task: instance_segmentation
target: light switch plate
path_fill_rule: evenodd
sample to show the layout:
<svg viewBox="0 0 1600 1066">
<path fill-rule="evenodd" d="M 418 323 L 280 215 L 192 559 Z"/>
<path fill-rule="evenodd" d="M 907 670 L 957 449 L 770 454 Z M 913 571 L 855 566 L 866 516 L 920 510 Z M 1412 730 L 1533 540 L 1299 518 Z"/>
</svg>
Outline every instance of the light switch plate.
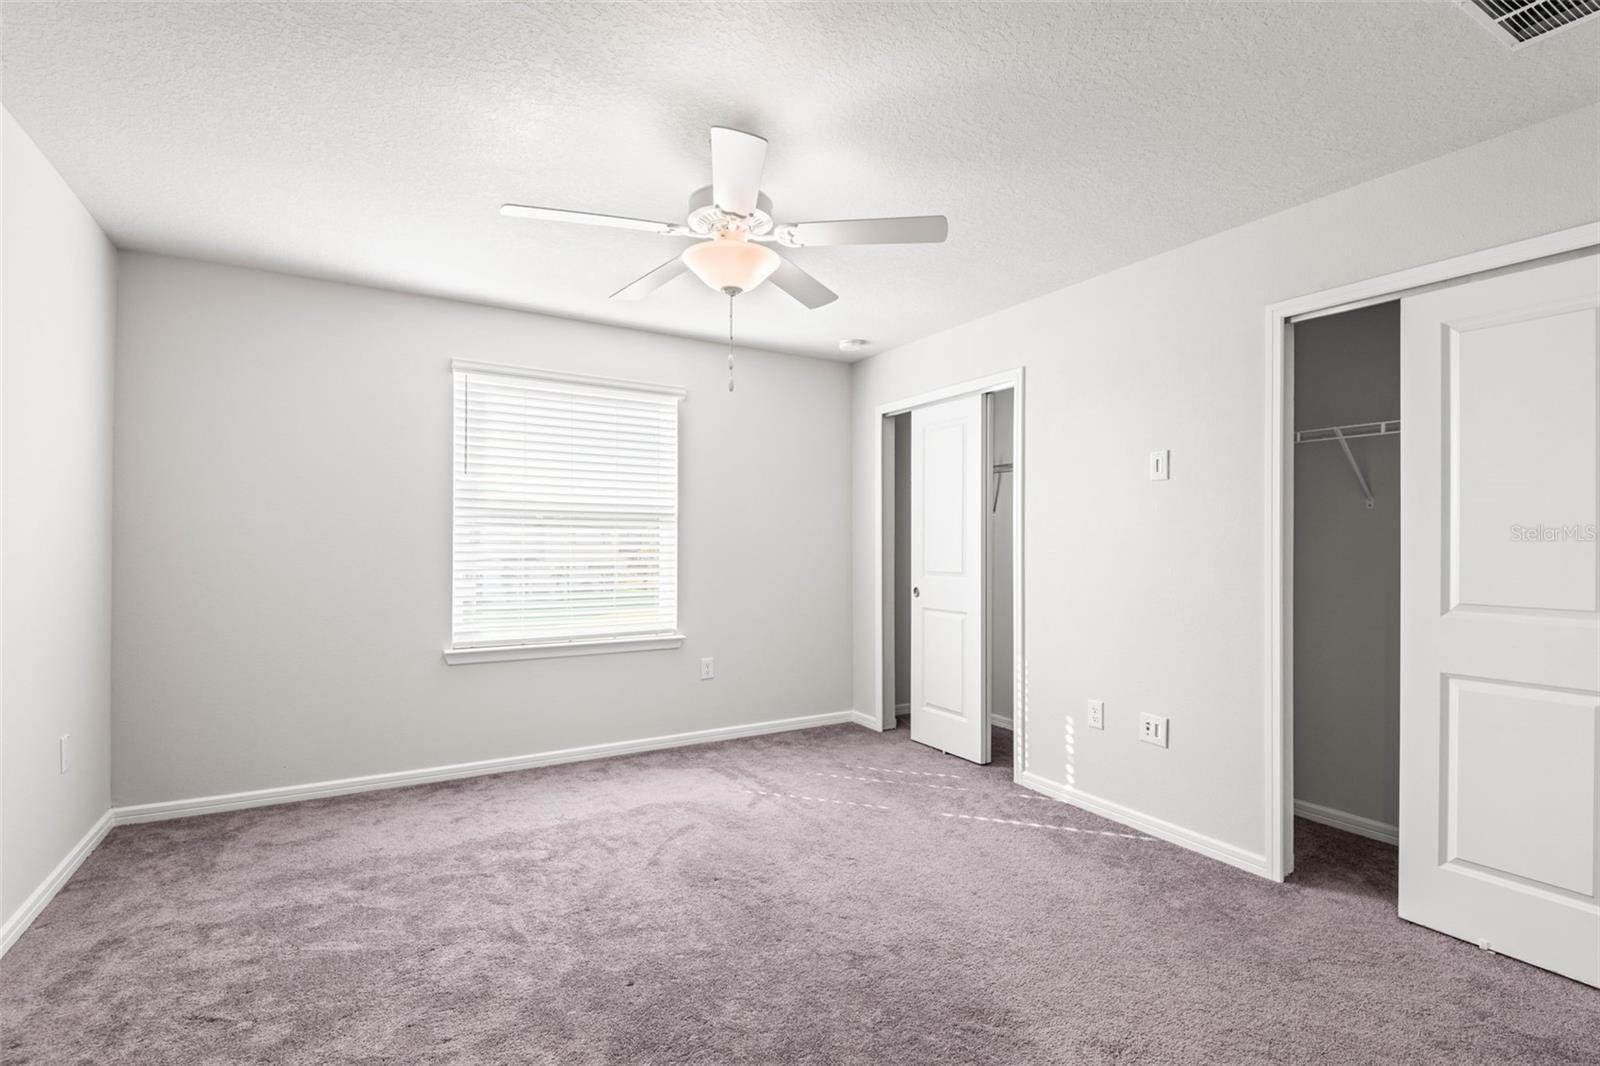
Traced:
<svg viewBox="0 0 1600 1066">
<path fill-rule="evenodd" d="M 1168 480 L 1170 476 L 1170 450 L 1151 451 L 1149 458 L 1149 476 L 1152 481 Z"/>
<path fill-rule="evenodd" d="M 1104 729 L 1104 701 L 1097 699 L 1089 699 L 1087 702 L 1088 724 L 1090 728 L 1099 729 Z"/>
</svg>

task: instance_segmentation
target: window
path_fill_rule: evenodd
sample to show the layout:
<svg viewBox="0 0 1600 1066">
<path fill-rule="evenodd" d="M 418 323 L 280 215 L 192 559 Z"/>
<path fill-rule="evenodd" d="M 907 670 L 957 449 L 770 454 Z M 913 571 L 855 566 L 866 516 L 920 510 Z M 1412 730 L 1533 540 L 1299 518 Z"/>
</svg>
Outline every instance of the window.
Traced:
<svg viewBox="0 0 1600 1066">
<path fill-rule="evenodd" d="M 667 387 L 455 363 L 454 368 L 452 639 L 446 661 L 461 662 L 673 647 L 685 639 L 677 631 L 678 406 L 684 391 Z"/>
</svg>

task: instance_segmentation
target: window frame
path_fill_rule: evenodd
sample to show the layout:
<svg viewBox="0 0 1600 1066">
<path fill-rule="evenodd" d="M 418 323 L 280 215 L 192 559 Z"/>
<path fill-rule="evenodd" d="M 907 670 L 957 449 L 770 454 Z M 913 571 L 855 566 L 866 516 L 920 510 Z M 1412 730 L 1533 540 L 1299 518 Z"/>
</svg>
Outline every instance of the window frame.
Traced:
<svg viewBox="0 0 1600 1066">
<path fill-rule="evenodd" d="M 682 425 L 680 413 L 672 444 L 678 462 L 674 477 L 674 537 L 679 547 L 674 562 L 675 599 L 673 625 L 671 632 L 572 637 L 519 643 L 455 645 L 456 508 L 457 472 L 451 443 L 450 476 L 449 638 L 443 650 L 444 661 L 450 665 L 607 654 L 678 648 L 688 639 L 681 629 L 681 522 Z M 461 412 L 454 399 L 457 374 L 469 373 L 515 377 L 537 381 L 670 397 L 679 404 L 687 397 L 687 390 L 680 386 L 552 371 L 531 367 L 453 359 L 450 365 L 451 396 L 450 439 L 454 441 Z"/>
</svg>

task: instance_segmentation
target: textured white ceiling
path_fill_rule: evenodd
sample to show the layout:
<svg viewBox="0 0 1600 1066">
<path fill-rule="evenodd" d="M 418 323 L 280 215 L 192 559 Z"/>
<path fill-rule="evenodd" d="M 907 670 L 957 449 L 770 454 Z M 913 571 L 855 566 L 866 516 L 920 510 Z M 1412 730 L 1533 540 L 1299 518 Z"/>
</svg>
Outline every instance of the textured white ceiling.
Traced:
<svg viewBox="0 0 1600 1066">
<path fill-rule="evenodd" d="M 783 220 L 945 212 L 952 223 L 947 245 L 795 250 L 794 259 L 842 295 L 834 305 L 808 312 L 768 286 L 739 299 L 738 335 L 747 344 L 837 358 L 840 337 L 870 337 L 869 354 L 1280 209 L 1600 99 L 1600 24 L 1580 26 L 1514 54 L 1449 3 L 964 5 L 103 4 L 4 4 L 4 100 L 119 245 L 333 277 L 694 336 L 717 337 L 725 328 L 725 300 L 685 275 L 640 304 L 611 304 L 605 295 L 674 254 L 683 241 L 640 233 L 502 220 L 495 211 L 503 200 L 680 220 L 690 191 L 708 182 L 707 127 L 723 123 L 761 133 L 771 141 L 765 186 Z M 1537 191 L 1510 189 L 1507 208 Z"/>
</svg>

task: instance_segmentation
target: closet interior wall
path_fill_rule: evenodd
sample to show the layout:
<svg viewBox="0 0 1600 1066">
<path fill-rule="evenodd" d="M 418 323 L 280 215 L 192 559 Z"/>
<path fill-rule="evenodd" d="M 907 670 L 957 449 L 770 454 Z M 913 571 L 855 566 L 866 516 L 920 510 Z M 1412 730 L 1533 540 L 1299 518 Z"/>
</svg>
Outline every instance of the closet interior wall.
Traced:
<svg viewBox="0 0 1600 1066">
<path fill-rule="evenodd" d="M 1015 481 L 1012 466 L 1014 392 L 1006 390 L 992 394 L 989 428 L 991 469 L 986 499 L 988 530 L 988 594 L 990 689 L 991 724 L 1005 728 L 1012 728 L 1014 695 L 1013 675 L 1014 645 L 1013 632 L 1013 496 Z"/>
<path fill-rule="evenodd" d="M 1398 493 L 1401 433 L 1349 439 L 1349 456 L 1336 440 L 1300 443 L 1294 447 L 1294 797 L 1302 815 L 1310 805 L 1393 828 L 1398 822 L 1400 510 Z M 1294 327 L 1294 407 L 1296 432 L 1399 419 L 1400 303 L 1395 301 L 1298 323 Z M 1370 509 L 1351 461 L 1359 468 L 1373 499 Z"/>
</svg>

